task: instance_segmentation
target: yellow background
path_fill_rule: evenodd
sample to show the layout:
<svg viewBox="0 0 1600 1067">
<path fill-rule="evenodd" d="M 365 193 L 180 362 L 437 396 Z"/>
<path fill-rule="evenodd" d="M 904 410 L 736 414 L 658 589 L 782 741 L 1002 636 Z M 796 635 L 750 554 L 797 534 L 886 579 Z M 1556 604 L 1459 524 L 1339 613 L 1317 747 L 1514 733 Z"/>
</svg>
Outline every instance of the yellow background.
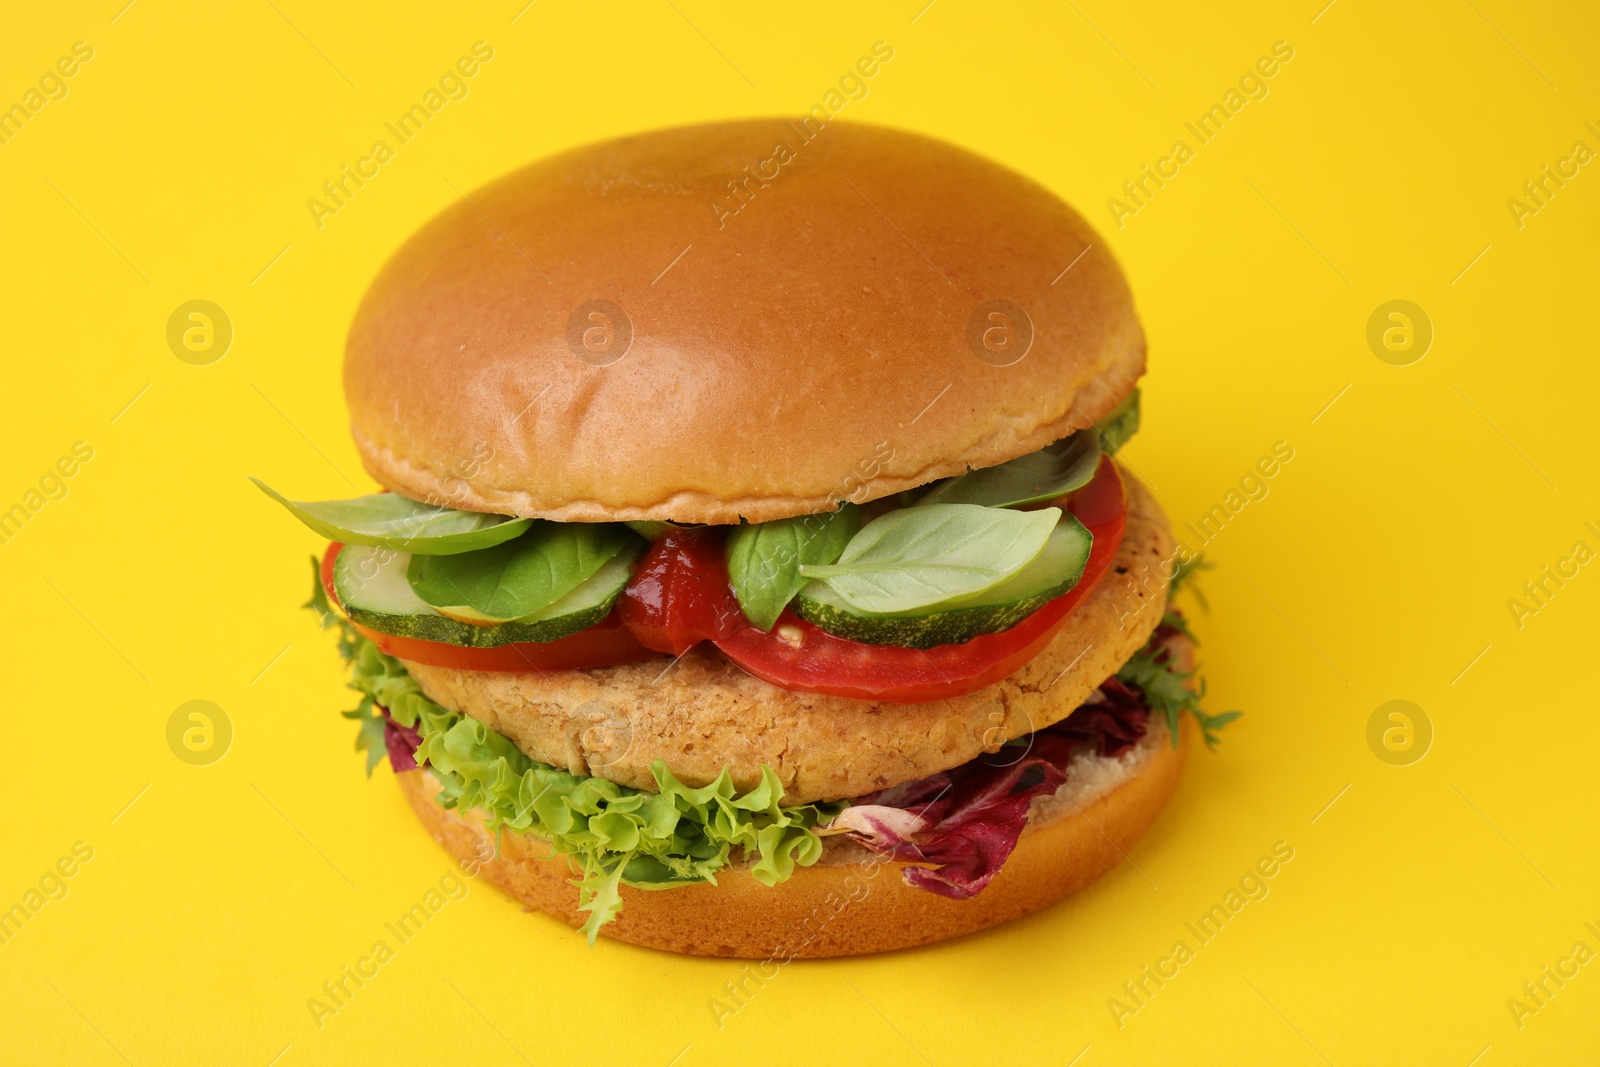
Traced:
<svg viewBox="0 0 1600 1067">
<path fill-rule="evenodd" d="M 1595 645 L 1600 565 L 1589 564 L 1519 628 L 1506 602 L 1581 539 L 1600 549 L 1594 321 L 1600 166 L 1590 163 L 1519 229 L 1505 202 L 1600 124 L 1592 6 L 1498 0 L 1207 5 L 827 3 L 779 16 L 752 4 L 534 2 L 462 4 L 188 3 L 11 4 L 0 39 L 0 104 L 18 99 L 79 39 L 96 54 L 1 152 L 1 507 L 20 500 L 77 440 L 95 455 L 0 553 L 7 668 L 1 907 L 18 900 L 78 840 L 95 855 L 0 953 L 0 1061 L 22 1063 L 681 1062 L 1025 1062 L 1546 1063 L 1596 1059 L 1600 963 L 1590 963 L 1519 1029 L 1505 1002 L 1600 924 L 1595 818 Z M 1244 709 L 1217 755 L 1198 754 L 1167 812 L 1122 867 L 1067 904 L 988 934 L 917 952 L 788 967 L 718 1029 L 706 1005 L 742 968 L 582 939 L 474 884 L 319 1030 L 305 1003 L 446 872 L 448 860 L 416 826 L 385 770 L 364 779 L 332 643 L 300 609 L 315 539 L 245 482 L 254 473 L 304 499 L 369 488 L 345 433 L 338 372 L 344 332 L 363 288 L 397 242 L 463 192 L 548 151 L 648 127 L 809 108 L 879 39 L 896 53 L 843 115 L 950 138 L 1029 174 L 1083 209 L 1129 272 L 1152 345 L 1143 430 L 1127 452 L 1179 524 L 1202 517 L 1279 440 L 1295 457 L 1208 545 L 1210 615 L 1196 613 L 1213 710 Z M 478 39 L 496 50 L 469 89 L 319 231 L 304 204 Z M 1119 1029 L 1106 1005 L 1280 839 L 1295 850 L 1270 887 Z M 1120 231 L 1104 205 L 1244 74 L 1281 39 L 1295 58 Z M 171 310 L 198 297 L 226 308 L 237 334 L 225 359 L 201 368 L 178 361 L 163 339 Z M 1425 308 L 1437 334 L 1427 357 L 1405 368 L 1380 363 L 1364 340 L 1370 312 L 1397 297 Z M 211 767 L 180 763 L 164 739 L 169 714 L 191 698 L 215 701 L 234 724 L 232 750 Z M 1421 762 L 1391 767 L 1367 747 L 1367 718 L 1391 698 L 1419 704 L 1436 734 Z"/>
</svg>

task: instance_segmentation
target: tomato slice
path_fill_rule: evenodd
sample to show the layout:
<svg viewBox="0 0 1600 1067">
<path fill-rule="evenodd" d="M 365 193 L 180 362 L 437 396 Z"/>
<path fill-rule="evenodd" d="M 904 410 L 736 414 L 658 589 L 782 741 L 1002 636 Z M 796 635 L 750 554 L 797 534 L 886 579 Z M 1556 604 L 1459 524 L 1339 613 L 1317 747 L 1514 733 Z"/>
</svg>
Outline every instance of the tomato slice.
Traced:
<svg viewBox="0 0 1600 1067">
<path fill-rule="evenodd" d="M 640 644 L 620 622 L 615 611 L 601 623 L 555 641 L 514 643 L 491 648 L 467 648 L 455 645 L 381 633 L 351 621 L 351 625 L 386 654 L 426 665 L 474 671 L 540 673 L 546 670 L 581 669 L 635 662 L 655 658 L 659 654 Z M 332 578 L 334 560 L 344 545 L 332 542 L 323 558 L 319 573 L 330 603 L 341 608 Z"/>
<path fill-rule="evenodd" d="M 922 650 L 865 644 L 835 637 L 786 610 L 770 633 L 764 633 L 744 621 L 713 639 L 720 651 L 747 672 L 785 689 L 896 703 L 917 703 L 963 695 L 1010 676 L 1040 652 L 1055 637 L 1074 609 L 1097 585 L 1114 561 L 1125 531 L 1127 514 L 1125 486 L 1113 461 L 1103 456 L 1092 482 L 1084 488 L 1054 503 L 1071 511 L 1095 536 L 1082 578 L 1070 591 L 1051 601 L 1009 629 L 956 644 Z"/>
</svg>

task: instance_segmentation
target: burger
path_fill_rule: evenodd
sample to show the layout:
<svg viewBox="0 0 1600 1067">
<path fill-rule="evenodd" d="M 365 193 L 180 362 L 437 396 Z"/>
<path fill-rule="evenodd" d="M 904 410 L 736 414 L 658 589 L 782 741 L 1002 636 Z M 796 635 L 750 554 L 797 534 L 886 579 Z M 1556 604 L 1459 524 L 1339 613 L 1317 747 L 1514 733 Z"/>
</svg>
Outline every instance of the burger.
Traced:
<svg viewBox="0 0 1600 1067">
<path fill-rule="evenodd" d="M 369 772 L 386 757 L 413 812 L 446 852 L 512 896 L 587 933 L 683 953 L 780 960 L 885 951 L 961 935 L 1043 909 L 1119 864 L 1174 792 L 1187 751 L 1233 717 L 1201 711 L 1188 626 L 1169 598 L 1193 564 L 1148 490 L 1115 454 L 1137 427 L 1146 342 L 1121 269 L 1084 219 L 1044 188 L 985 159 L 922 135 L 812 120 L 731 122 L 648 133 L 572 150 L 513 173 L 451 204 L 395 252 L 362 300 L 349 335 L 343 379 L 355 446 L 380 491 L 353 500 L 297 502 L 263 487 L 330 545 L 315 563 L 314 609 L 340 632 Z"/>
</svg>

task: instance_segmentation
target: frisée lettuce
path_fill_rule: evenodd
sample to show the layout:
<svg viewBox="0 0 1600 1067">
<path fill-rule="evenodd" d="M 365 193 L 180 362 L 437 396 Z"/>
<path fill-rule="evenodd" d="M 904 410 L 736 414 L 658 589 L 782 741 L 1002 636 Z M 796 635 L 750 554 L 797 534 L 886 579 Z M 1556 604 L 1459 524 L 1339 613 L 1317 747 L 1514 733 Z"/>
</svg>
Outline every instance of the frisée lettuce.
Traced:
<svg viewBox="0 0 1600 1067">
<path fill-rule="evenodd" d="M 771 768 L 764 768 L 760 785 L 738 792 L 727 769 L 712 783 L 695 789 L 682 784 L 660 760 L 651 766 L 659 792 L 649 794 L 599 778 L 578 776 L 529 759 L 508 739 L 477 720 L 450 711 L 428 699 L 398 660 L 381 653 L 372 642 L 357 635 L 340 643 L 351 668 L 351 686 L 362 694 L 359 706 L 345 715 L 361 723 L 358 747 L 367 749 L 369 773 L 386 752 L 384 711 L 396 725 L 420 738 L 412 758 L 433 773 L 443 786 L 439 799 L 446 808 L 483 811 L 490 831 L 506 828 L 547 839 L 555 852 L 570 857 L 579 873 L 580 908 L 590 914 L 583 929 L 590 939 L 623 908 L 618 885 L 660 890 L 702 882 L 715 884 L 717 873 L 737 858 L 750 862 L 749 873 L 768 886 L 788 880 L 797 866 L 809 866 L 822 857 L 823 845 L 811 828 L 831 819 L 848 804 L 844 802 L 783 806 L 784 789 Z"/>
</svg>

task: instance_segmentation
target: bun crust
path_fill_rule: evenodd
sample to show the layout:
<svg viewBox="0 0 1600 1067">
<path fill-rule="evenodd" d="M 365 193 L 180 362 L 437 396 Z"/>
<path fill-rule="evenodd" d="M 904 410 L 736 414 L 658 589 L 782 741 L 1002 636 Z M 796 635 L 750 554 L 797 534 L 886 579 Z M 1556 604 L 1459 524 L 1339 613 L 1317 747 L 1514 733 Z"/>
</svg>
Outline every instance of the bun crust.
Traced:
<svg viewBox="0 0 1600 1067">
<path fill-rule="evenodd" d="M 817 132 L 780 120 L 752 120 L 655 132 L 576 149 L 513 173 L 447 207 L 396 252 L 365 295 L 349 335 L 344 379 L 354 438 L 367 470 L 383 485 L 411 497 L 471 509 L 567 521 L 650 519 L 718 523 L 767 520 L 831 509 L 840 498 L 864 501 L 1029 453 L 1102 417 L 1128 393 L 1144 369 L 1145 343 L 1122 272 L 1091 227 L 1059 198 L 1022 176 L 961 149 L 914 134 L 836 122 Z M 1015 359 L 1029 322 L 1032 347 Z M 1010 302 L 992 321 L 990 301 Z"/>
<path fill-rule="evenodd" d="M 1186 715 L 1178 749 L 1170 746 L 1164 729 L 1152 729 L 1151 752 L 1136 773 L 1091 803 L 1042 825 L 1028 824 L 1017 846 L 993 881 L 974 898 L 958 902 L 906 884 L 899 873 L 906 864 L 880 861 L 866 853 L 864 862 L 824 863 L 796 870 L 789 881 L 769 888 L 741 868 L 720 872 L 717 883 L 649 892 L 622 886 L 623 911 L 600 931 L 604 936 L 648 947 L 689 954 L 779 961 L 881 952 L 934 942 L 977 931 L 1043 909 L 1090 884 L 1118 863 L 1151 824 L 1176 787 L 1195 732 Z M 500 836 L 500 853 L 479 867 L 480 875 L 530 907 L 580 927 L 587 916 L 577 910 L 578 894 L 569 863 L 538 839 L 509 831 Z M 434 799 L 438 782 L 426 770 L 397 774 L 402 792 L 435 839 L 459 861 L 493 852 L 493 840 L 477 817 L 442 808 Z"/>
<path fill-rule="evenodd" d="M 1046 648 L 1009 678 L 969 694 L 926 703 L 903 705 L 787 691 L 746 674 L 711 648 L 696 649 L 666 670 L 666 661 L 543 675 L 474 672 L 403 662 L 430 700 L 472 717 L 511 739 L 528 757 L 583 775 L 597 775 L 634 788 L 655 789 L 650 763 L 659 758 L 687 785 L 704 785 L 728 766 L 740 789 L 758 785 L 763 764 L 774 769 L 792 803 L 855 797 L 952 767 L 1066 717 L 1146 642 L 1162 616 L 1174 543 L 1166 518 L 1147 489 L 1124 470 L 1129 496 L 1129 523 L 1113 567 Z"/>
</svg>

